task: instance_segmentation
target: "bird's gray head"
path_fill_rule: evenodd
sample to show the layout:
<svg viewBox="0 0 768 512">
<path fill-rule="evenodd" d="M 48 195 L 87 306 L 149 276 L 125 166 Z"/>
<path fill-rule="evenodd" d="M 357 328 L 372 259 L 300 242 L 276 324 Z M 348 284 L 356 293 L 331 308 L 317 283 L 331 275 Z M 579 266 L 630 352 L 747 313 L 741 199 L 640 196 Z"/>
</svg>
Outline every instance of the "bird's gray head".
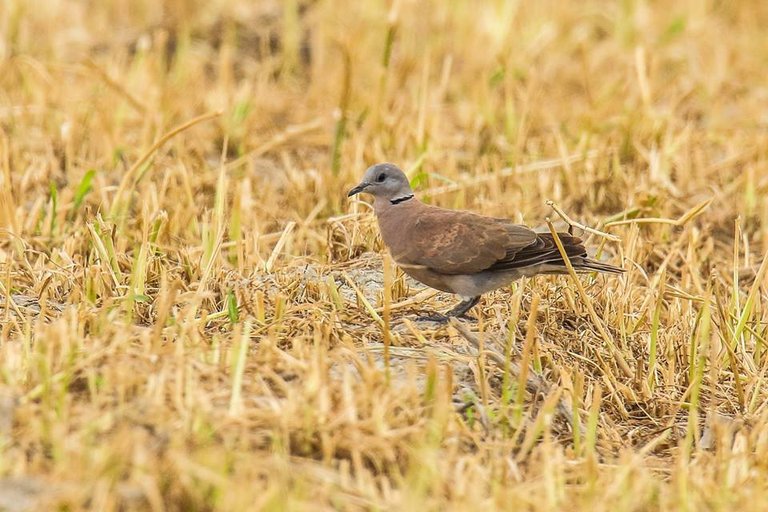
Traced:
<svg viewBox="0 0 768 512">
<path fill-rule="evenodd" d="M 368 168 L 365 173 L 360 183 L 349 191 L 348 197 L 364 192 L 372 195 L 377 199 L 388 200 L 390 203 L 395 204 L 413 198 L 413 193 L 408 180 L 403 171 L 393 164 L 389 163 L 379 163 Z"/>
</svg>

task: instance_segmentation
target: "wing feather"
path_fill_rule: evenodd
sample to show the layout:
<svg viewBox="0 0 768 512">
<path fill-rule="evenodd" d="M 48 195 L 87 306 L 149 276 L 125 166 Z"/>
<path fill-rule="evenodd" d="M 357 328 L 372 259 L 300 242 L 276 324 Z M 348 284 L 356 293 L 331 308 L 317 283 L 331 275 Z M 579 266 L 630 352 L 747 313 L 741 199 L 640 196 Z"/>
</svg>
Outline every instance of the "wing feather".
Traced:
<svg viewBox="0 0 768 512">
<path fill-rule="evenodd" d="M 494 263 L 488 270 L 512 270 L 547 263 L 564 264 L 562 257 L 551 233 L 537 233 L 537 238 L 534 242 L 522 249 Z M 587 253 L 581 239 L 566 233 L 557 233 L 569 258 L 587 257 Z"/>
<path fill-rule="evenodd" d="M 440 273 L 452 275 L 477 273 L 491 268 L 498 263 L 514 259 L 515 254 L 538 242 L 538 234 L 526 227 L 510 223 L 506 220 L 482 216 L 467 212 L 448 210 L 431 207 L 423 210 L 411 226 L 409 240 L 394 257 L 400 263 L 423 266 Z"/>
<path fill-rule="evenodd" d="M 564 262 L 551 233 L 538 233 L 526 227 L 502 219 L 482 216 L 469 212 L 443 209 L 415 202 L 407 206 L 408 210 L 390 210 L 379 213 L 379 224 L 384 238 L 395 260 L 404 268 L 423 268 L 439 274 L 452 275 L 470 275 L 485 271 L 512 271 L 542 265 L 564 266 Z M 576 270 L 594 270 L 604 272 L 620 272 L 621 269 L 589 259 L 581 238 L 566 233 L 558 233 L 566 253 L 571 260 Z M 554 271 L 550 268 L 546 272 Z"/>
</svg>

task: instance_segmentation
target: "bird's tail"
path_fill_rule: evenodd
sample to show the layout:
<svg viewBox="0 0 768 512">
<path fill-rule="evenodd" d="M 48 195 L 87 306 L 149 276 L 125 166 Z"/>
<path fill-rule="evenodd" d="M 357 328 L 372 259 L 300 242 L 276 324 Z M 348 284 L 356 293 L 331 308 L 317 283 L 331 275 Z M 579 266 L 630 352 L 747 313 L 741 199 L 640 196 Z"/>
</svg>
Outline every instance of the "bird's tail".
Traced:
<svg viewBox="0 0 768 512">
<path fill-rule="evenodd" d="M 624 272 L 622 268 L 590 258 L 587 254 L 582 239 L 569 233 L 557 233 L 573 267 L 576 272 L 599 272 L 613 274 L 620 274 Z M 565 271 L 565 263 L 556 247 L 553 237 L 550 233 L 543 233 L 538 236 L 544 239 L 547 244 L 553 247 L 553 252 L 557 252 L 557 259 L 556 264 L 561 267 L 561 271 Z"/>
<path fill-rule="evenodd" d="M 572 265 L 575 271 L 580 272 L 589 272 L 594 271 L 615 274 L 620 274 L 626 271 L 619 267 L 606 263 L 601 262 L 590 258 L 582 257 L 584 258 L 575 258 L 571 260 Z"/>
</svg>

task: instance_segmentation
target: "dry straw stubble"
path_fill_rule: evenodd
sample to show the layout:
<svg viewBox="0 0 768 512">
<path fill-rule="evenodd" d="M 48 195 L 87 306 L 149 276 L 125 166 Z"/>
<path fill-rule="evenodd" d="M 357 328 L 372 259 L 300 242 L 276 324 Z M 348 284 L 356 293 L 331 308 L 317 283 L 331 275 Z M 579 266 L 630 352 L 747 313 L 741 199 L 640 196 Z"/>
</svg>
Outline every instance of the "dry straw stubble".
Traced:
<svg viewBox="0 0 768 512">
<path fill-rule="evenodd" d="M 0 507 L 118 510 L 445 509 L 589 510 L 760 509 L 768 494 L 768 437 L 765 281 L 768 219 L 765 119 L 766 6 L 761 2 L 387 2 L 105 1 L 93 3 L 9 0 L 0 11 Z M 422 289 L 385 266 L 369 207 L 343 196 L 369 163 L 387 160 L 403 165 L 426 201 L 545 226 L 550 199 L 562 213 L 595 230 L 588 241 L 601 257 L 624 264 L 627 274 L 614 280 L 596 276 L 535 278 L 489 295 L 478 308 L 476 325 L 432 329 L 410 320 L 421 308 L 445 308 L 454 299 Z"/>
</svg>

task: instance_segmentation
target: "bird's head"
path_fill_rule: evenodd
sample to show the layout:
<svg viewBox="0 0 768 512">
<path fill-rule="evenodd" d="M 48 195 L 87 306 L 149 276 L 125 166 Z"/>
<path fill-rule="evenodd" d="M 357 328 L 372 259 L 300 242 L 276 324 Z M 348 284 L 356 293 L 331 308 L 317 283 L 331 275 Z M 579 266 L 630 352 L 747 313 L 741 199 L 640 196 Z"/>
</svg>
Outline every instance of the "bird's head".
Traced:
<svg viewBox="0 0 768 512">
<path fill-rule="evenodd" d="M 398 200 L 412 197 L 413 193 L 407 177 L 403 171 L 393 164 L 389 163 L 379 163 L 368 168 L 365 173 L 360 183 L 349 191 L 348 197 L 364 192 L 372 195 L 377 199 L 387 200 L 394 203 Z"/>
</svg>

